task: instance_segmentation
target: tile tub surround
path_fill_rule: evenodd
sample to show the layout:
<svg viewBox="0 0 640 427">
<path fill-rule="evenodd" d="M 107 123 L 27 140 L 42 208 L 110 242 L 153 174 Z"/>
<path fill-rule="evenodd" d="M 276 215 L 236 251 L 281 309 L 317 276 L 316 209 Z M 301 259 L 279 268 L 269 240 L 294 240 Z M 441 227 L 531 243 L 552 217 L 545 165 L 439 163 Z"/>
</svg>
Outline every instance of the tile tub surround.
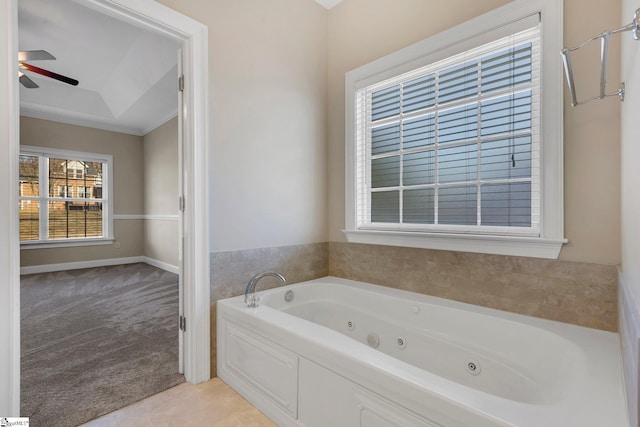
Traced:
<svg viewBox="0 0 640 427">
<path fill-rule="evenodd" d="M 284 275 L 288 283 L 295 283 L 321 277 L 328 275 L 328 243 L 315 243 L 313 244 L 299 245 L 220 252 L 210 254 L 211 299 L 212 303 L 220 299 L 226 298 L 243 294 L 248 282 L 254 274 L 268 270 L 275 271 Z M 260 281 L 256 290 L 268 289 L 281 284 L 276 278 L 267 277 Z"/>
<path fill-rule="evenodd" d="M 282 273 L 291 284 L 329 275 L 412 291 L 487 307 L 610 331 L 617 331 L 617 270 L 615 266 L 528 258 L 348 243 L 331 242 L 301 245 L 254 249 L 212 253 L 210 257 L 211 279 L 211 375 L 216 375 L 216 300 L 243 294 L 247 283 L 253 274 L 267 269 Z M 275 278 L 265 278 L 258 284 L 258 291 L 280 285 Z"/>
<path fill-rule="evenodd" d="M 309 244 L 220 252 L 210 253 L 211 307 L 210 321 L 211 341 L 211 373 L 212 377 L 216 375 L 216 308 L 215 304 L 217 300 L 244 294 L 247 283 L 254 274 L 268 270 L 275 271 L 284 275 L 288 283 L 295 283 L 327 276 L 329 263 L 328 256 L 328 243 Z M 270 277 L 260 280 L 256 290 L 262 290 L 282 285 L 277 279 Z"/>
<path fill-rule="evenodd" d="M 517 257 L 348 243 L 329 242 L 329 275 L 377 284 L 507 311 L 609 331 L 617 331 L 617 266 Z"/>
</svg>

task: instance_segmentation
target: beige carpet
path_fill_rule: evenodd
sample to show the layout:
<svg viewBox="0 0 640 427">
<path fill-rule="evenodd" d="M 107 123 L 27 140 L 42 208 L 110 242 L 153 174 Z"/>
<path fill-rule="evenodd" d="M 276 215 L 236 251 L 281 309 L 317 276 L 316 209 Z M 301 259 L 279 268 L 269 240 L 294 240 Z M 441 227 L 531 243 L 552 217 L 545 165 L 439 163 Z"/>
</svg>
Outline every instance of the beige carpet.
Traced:
<svg viewBox="0 0 640 427">
<path fill-rule="evenodd" d="M 120 266 L 30 275 L 21 277 L 21 415 L 29 417 L 31 427 L 58 426 L 75 426 L 184 382 L 183 376 L 178 373 L 178 347 L 177 324 L 178 302 L 177 276 L 145 264 L 133 264 Z"/>
</svg>

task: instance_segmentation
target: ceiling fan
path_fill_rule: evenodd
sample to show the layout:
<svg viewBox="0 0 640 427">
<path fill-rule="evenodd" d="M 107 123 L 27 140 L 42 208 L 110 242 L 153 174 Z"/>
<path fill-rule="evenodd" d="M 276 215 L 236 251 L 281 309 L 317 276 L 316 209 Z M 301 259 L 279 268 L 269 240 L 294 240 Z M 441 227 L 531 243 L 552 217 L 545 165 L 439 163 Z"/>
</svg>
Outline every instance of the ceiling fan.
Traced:
<svg viewBox="0 0 640 427">
<path fill-rule="evenodd" d="M 79 81 L 26 63 L 25 61 L 40 60 L 55 60 L 56 58 L 45 50 L 32 50 L 30 51 L 20 51 L 18 57 L 19 66 L 20 70 L 25 70 L 39 74 L 74 86 L 78 85 Z M 30 89 L 39 87 L 36 83 L 21 71 L 19 71 L 19 82 L 25 87 Z"/>
</svg>

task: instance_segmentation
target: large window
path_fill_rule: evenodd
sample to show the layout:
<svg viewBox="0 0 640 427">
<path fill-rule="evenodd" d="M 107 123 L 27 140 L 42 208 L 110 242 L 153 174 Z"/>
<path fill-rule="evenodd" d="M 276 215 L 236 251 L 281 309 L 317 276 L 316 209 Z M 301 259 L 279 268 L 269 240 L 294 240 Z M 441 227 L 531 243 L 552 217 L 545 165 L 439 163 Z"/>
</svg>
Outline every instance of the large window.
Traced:
<svg viewBox="0 0 640 427">
<path fill-rule="evenodd" d="M 549 88 L 562 83 L 559 61 L 548 61 L 553 22 L 548 16 L 562 6 L 543 0 L 509 5 L 466 24 L 467 30 L 456 28 L 349 73 L 347 77 L 347 236 L 352 241 L 495 253 L 514 254 L 513 243 L 521 247 L 516 254 L 555 258 L 562 243 L 562 218 L 550 218 L 563 210 L 558 195 L 543 181 L 563 178 L 556 162 L 562 157 L 561 123 L 561 92 L 550 93 Z M 554 78 L 544 66 L 556 69 L 558 76 Z"/>
<path fill-rule="evenodd" d="M 111 205 L 108 196 L 111 171 L 111 156 L 23 146 L 20 153 L 19 164 L 19 193 L 20 239 L 24 245 L 33 247 L 39 245 L 88 243 L 111 238 Z"/>
</svg>

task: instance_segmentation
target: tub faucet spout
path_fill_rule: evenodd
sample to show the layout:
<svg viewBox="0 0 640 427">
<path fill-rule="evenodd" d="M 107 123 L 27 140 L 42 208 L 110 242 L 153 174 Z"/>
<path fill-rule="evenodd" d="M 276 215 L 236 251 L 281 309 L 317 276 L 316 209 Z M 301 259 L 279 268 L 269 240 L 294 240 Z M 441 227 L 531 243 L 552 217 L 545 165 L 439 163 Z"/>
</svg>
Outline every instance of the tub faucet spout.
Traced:
<svg viewBox="0 0 640 427">
<path fill-rule="evenodd" d="M 259 297 L 255 293 L 255 287 L 259 280 L 265 277 L 276 277 L 284 284 L 286 283 L 286 279 L 280 274 L 275 272 L 269 271 L 259 273 L 253 276 L 248 283 L 246 288 L 244 301 L 247 305 L 247 307 L 252 308 L 258 307 L 259 303 Z"/>
</svg>

